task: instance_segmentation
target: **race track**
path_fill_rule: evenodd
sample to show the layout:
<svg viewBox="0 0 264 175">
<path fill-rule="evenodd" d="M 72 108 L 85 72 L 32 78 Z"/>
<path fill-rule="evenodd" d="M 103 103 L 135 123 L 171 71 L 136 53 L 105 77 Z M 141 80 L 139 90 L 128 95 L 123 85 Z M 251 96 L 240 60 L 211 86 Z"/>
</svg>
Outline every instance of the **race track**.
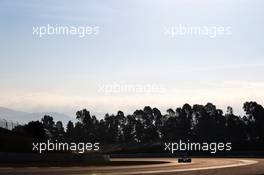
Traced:
<svg viewBox="0 0 264 175">
<path fill-rule="evenodd" d="M 208 174 L 221 175 L 259 175 L 264 174 L 264 159 L 252 159 L 234 158 L 230 159 L 224 158 L 199 158 L 193 159 L 192 164 L 181 164 L 177 163 L 176 159 L 168 158 L 143 158 L 139 159 L 112 159 L 112 161 L 136 161 L 134 162 L 143 161 L 152 161 L 167 162 L 165 163 L 155 164 L 151 165 L 121 166 L 96 166 L 86 167 L 84 166 L 80 167 L 74 166 L 76 167 L 0 167 L 0 174 L 11 175 L 19 175 L 17 174 L 24 175 L 62 175 L 105 175 L 109 174 L 124 175 L 151 174 L 168 175 L 173 174 L 186 175 L 203 174 L 210 175 Z"/>
</svg>

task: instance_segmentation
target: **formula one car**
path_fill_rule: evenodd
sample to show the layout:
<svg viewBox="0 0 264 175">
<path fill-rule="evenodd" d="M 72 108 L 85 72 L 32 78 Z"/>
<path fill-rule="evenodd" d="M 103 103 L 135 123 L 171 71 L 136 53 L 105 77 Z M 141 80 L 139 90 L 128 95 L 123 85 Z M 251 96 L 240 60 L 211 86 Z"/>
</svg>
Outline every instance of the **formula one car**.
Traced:
<svg viewBox="0 0 264 175">
<path fill-rule="evenodd" d="M 191 161 L 191 158 L 186 155 L 183 156 L 182 155 L 179 159 L 178 157 L 178 163 L 191 163 L 192 159 Z"/>
</svg>

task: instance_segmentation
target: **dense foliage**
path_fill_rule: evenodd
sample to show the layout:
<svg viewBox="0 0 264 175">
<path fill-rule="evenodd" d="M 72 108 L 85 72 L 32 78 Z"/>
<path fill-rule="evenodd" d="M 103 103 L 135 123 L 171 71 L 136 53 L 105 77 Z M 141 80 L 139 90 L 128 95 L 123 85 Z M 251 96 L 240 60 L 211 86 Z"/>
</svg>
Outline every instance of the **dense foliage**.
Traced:
<svg viewBox="0 0 264 175">
<path fill-rule="evenodd" d="M 264 108 L 255 102 L 246 102 L 243 106 L 246 115 L 242 117 L 234 114 L 232 108 L 228 107 L 225 115 L 222 110 L 218 109 L 211 102 L 204 105 L 192 105 L 186 104 L 175 109 L 168 109 L 165 115 L 161 114 L 160 110 L 156 108 L 152 108 L 148 106 L 141 110 L 137 110 L 132 114 L 125 116 L 122 111 L 118 111 L 116 115 L 112 115 L 106 114 L 104 119 L 98 120 L 95 116 L 91 116 L 89 111 L 84 109 L 75 113 L 78 120 L 75 124 L 69 120 L 65 131 L 61 121 L 54 123 L 52 116 L 44 116 L 41 122 L 31 122 L 26 125 L 15 128 L 14 131 L 26 132 L 34 138 L 41 139 L 46 139 L 79 142 L 77 141 L 98 142 L 103 144 L 126 143 L 160 143 L 166 141 L 186 140 L 207 141 L 230 141 L 237 144 L 254 143 L 264 143 Z"/>
</svg>

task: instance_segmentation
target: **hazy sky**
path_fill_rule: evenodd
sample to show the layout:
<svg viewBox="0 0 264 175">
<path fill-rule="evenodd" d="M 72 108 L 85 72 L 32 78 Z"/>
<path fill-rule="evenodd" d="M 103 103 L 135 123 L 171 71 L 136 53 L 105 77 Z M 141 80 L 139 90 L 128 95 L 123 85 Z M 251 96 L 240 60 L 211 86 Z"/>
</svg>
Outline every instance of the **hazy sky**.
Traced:
<svg viewBox="0 0 264 175">
<path fill-rule="evenodd" d="M 175 108 L 187 102 L 191 104 L 211 102 L 224 109 L 229 105 L 233 106 L 235 112 L 241 114 L 243 101 L 253 100 L 264 105 L 264 33 L 263 12 L 264 0 L 234 0 L 226 1 L 200 0 L 130 0 L 124 1 L 120 0 L 58 1 L 40 1 L 1 0 L 0 8 L 0 106 L 32 112 L 41 111 L 53 111 L 62 112 L 70 115 L 79 109 L 86 108 L 94 113 L 102 114 L 106 112 L 115 113 L 119 109 L 130 112 L 148 105 L 164 110 L 170 107 Z M 62 26 L 98 26 L 100 33 L 95 36 L 88 36 L 84 37 L 55 35 L 40 37 L 33 35 L 33 26 L 47 26 L 48 24 Z M 203 35 L 192 35 L 178 36 L 171 38 L 165 34 L 164 28 L 172 26 L 179 26 L 180 24 L 188 26 L 219 26 L 230 27 L 231 35 L 220 35 L 213 38 Z M 137 86 L 156 85 L 163 88 L 163 92 L 140 92 L 105 93 L 100 91 L 100 87 L 116 84 Z"/>
</svg>

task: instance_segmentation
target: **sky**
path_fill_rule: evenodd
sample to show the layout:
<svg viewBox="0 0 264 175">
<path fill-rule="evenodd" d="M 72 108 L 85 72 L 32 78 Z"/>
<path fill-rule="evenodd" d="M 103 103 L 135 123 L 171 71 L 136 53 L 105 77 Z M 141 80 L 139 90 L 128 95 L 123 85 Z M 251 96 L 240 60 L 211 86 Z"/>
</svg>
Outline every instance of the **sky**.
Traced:
<svg viewBox="0 0 264 175">
<path fill-rule="evenodd" d="M 232 0 L 228 1 L 212 0 L 130 0 L 124 1 L 110 0 L 106 1 L 100 0 L 78 1 L 46 0 L 48 1 L 32 0 L 25 1 L 15 0 L 11 1 L 1 0 L 0 8 L 0 106 L 30 112 L 56 111 L 64 113 L 74 117 L 74 113 L 78 110 L 86 108 L 95 114 L 116 113 L 120 109 L 127 114 L 147 105 L 160 108 L 164 113 L 169 107 L 174 109 L 186 103 L 193 104 L 204 104 L 211 102 L 225 111 L 227 106 L 232 106 L 235 113 L 243 114 L 242 106 L 245 101 L 255 101 L 264 105 L 264 57 L 263 31 L 264 2 L 260 0 Z M 96 35 L 89 35 L 81 38 L 75 35 L 47 35 L 40 37 L 33 34 L 33 28 L 47 25 L 76 27 L 81 26 L 97 26 L 100 32 Z M 229 34 L 220 34 L 215 37 L 210 37 L 206 35 L 184 35 L 170 36 L 165 30 L 181 26 L 190 27 L 210 28 L 218 25 L 229 30 Z M 109 88 L 116 85 L 124 87 L 128 86 L 137 87 L 158 87 L 158 90 L 144 91 L 133 91 L 129 90 L 109 92 Z"/>
</svg>

